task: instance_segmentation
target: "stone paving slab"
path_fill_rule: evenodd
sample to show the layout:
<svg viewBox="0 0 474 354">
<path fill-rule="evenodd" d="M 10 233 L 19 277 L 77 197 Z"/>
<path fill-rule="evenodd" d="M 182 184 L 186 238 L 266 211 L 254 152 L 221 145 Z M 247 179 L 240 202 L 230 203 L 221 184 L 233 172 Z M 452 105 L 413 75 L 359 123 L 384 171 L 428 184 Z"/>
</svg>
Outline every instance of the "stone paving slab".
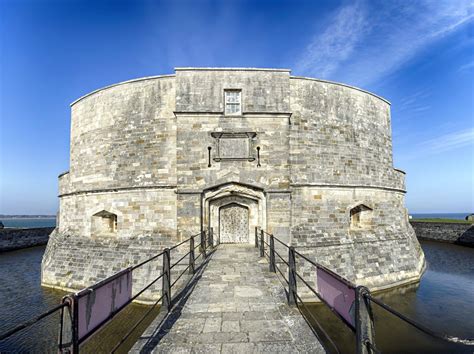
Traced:
<svg viewBox="0 0 474 354">
<path fill-rule="evenodd" d="M 306 353 L 325 353 L 321 344 L 297 309 L 287 305 L 285 292 L 276 275 L 268 271 L 268 264 L 259 259 L 257 250 L 251 245 L 241 245 L 221 244 L 214 253 L 206 268 L 176 317 L 174 323 L 164 330 L 158 329 L 155 320 L 132 349 L 136 353 Z"/>
</svg>

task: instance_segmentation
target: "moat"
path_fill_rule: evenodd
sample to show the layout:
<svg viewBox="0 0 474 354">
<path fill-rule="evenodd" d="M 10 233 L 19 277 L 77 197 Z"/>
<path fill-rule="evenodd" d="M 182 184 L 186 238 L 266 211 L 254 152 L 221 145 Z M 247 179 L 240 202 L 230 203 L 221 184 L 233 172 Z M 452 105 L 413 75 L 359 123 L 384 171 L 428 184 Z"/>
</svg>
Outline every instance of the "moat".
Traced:
<svg viewBox="0 0 474 354">
<path fill-rule="evenodd" d="M 422 240 L 421 244 L 425 253 L 428 265 L 420 283 L 397 288 L 376 295 L 401 312 L 439 332 L 463 338 L 474 338 L 474 310 L 472 306 L 474 295 L 474 249 L 443 243 Z M 57 304 L 65 293 L 40 287 L 40 263 L 45 247 L 36 247 L 28 249 L 0 254 L 0 277 L 1 281 L 0 300 L 0 333 L 15 325 L 32 317 Z M 413 353 L 434 352 L 467 353 L 473 351 L 454 345 L 434 341 L 398 320 L 382 313 L 374 306 L 376 321 L 377 345 L 383 352 L 409 352 Z M 22 351 L 31 352 L 55 352 L 54 346 L 58 328 L 57 316 L 53 318 L 0 343 L 0 352 Z M 311 306 L 317 317 L 338 344 L 343 353 L 353 353 L 354 344 L 353 335 L 332 313 L 318 305 Z M 134 304 L 129 311 L 115 321 L 108 333 L 102 333 L 101 345 L 119 339 L 121 334 L 146 308 Z M 106 347 L 101 347 L 102 351 L 107 351 Z"/>
</svg>

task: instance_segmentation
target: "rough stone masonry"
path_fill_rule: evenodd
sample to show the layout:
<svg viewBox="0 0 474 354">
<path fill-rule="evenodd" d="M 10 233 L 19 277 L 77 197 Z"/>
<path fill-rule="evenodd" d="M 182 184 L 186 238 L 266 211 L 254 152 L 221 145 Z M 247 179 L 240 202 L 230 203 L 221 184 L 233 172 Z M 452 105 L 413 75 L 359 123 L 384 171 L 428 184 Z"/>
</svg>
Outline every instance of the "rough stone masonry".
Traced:
<svg viewBox="0 0 474 354">
<path fill-rule="evenodd" d="M 215 241 L 230 243 L 253 243 L 255 226 L 262 228 L 355 283 L 365 285 L 374 290 L 419 280 L 424 266 L 424 256 L 410 224 L 404 204 L 405 195 L 404 172 L 393 167 L 389 102 L 369 92 L 342 84 L 317 79 L 291 76 L 289 70 L 240 68 L 177 68 L 173 75 L 142 78 L 113 85 L 90 93 L 72 103 L 70 158 L 70 170 L 59 176 L 60 209 L 57 228 L 51 236 L 42 264 L 42 285 L 71 289 L 82 288 L 120 269 L 156 254 L 160 250 L 202 230 L 213 229 Z M 143 282 L 157 274 L 143 271 L 136 281 Z"/>
</svg>

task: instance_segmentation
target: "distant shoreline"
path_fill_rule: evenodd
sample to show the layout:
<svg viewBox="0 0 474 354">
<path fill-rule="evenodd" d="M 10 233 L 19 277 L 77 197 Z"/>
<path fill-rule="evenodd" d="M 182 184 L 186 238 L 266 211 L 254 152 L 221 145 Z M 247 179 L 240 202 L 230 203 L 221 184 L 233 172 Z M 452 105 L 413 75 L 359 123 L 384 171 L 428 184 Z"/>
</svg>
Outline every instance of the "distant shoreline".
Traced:
<svg viewBox="0 0 474 354">
<path fill-rule="evenodd" d="M 0 220 L 3 219 L 45 219 L 56 218 L 56 215 L 0 215 Z"/>
</svg>

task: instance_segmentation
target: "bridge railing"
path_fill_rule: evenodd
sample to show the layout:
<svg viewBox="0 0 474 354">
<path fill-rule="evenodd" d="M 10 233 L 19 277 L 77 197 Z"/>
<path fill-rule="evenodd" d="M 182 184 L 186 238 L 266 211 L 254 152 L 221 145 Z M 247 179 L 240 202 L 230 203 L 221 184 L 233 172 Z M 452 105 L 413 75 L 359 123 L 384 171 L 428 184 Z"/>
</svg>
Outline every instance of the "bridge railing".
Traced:
<svg viewBox="0 0 474 354">
<path fill-rule="evenodd" d="M 474 339 L 461 339 L 436 332 L 426 326 L 411 319 L 389 306 L 379 299 L 373 297 L 369 289 L 363 286 L 358 286 L 341 276 L 297 251 L 293 246 L 289 246 L 278 238 L 262 229 L 255 227 L 255 247 L 259 249 L 260 256 L 269 258 L 269 272 L 278 272 L 287 286 L 287 300 L 289 305 L 302 306 L 306 311 L 301 313 L 309 315 L 320 331 L 331 344 L 335 352 L 340 352 L 337 346 L 320 324 L 298 294 L 297 283 L 298 279 L 354 333 L 356 338 L 356 353 L 363 354 L 381 353 L 376 346 L 374 324 L 374 318 L 371 304 L 374 303 L 381 308 L 424 333 L 434 338 L 465 346 L 474 346 Z M 297 260 L 307 263 L 316 269 L 316 281 L 317 289 L 297 271 Z M 288 251 L 287 260 L 278 251 L 275 242 L 282 248 Z M 287 275 L 280 269 L 285 264 Z"/>
<path fill-rule="evenodd" d="M 196 271 L 196 265 L 200 257 L 202 262 L 207 256 L 208 250 L 213 247 L 213 232 L 212 228 L 208 231 L 203 231 L 190 237 L 135 265 L 122 270 L 107 278 L 76 293 L 65 296 L 59 305 L 31 319 L 0 335 L 0 341 L 4 340 L 42 320 L 60 311 L 60 326 L 58 340 L 58 348 L 60 352 L 78 353 L 81 345 L 94 334 L 103 327 L 118 314 L 161 280 L 161 295 L 144 314 L 130 329 L 111 352 L 116 351 L 155 308 L 161 302 L 160 311 L 169 312 L 173 305 L 173 290 L 179 285 L 186 286 L 191 280 Z M 160 274 L 138 291 L 132 297 L 133 272 L 151 262 L 161 259 L 162 265 Z M 190 248 L 183 255 L 179 254 L 179 259 L 172 263 L 171 251 L 182 249 L 188 243 Z M 172 280 L 172 271 L 187 260 L 186 266 Z M 182 284 L 178 283 L 185 274 L 190 274 L 189 279 Z M 196 250 L 199 254 L 196 257 Z"/>
</svg>

